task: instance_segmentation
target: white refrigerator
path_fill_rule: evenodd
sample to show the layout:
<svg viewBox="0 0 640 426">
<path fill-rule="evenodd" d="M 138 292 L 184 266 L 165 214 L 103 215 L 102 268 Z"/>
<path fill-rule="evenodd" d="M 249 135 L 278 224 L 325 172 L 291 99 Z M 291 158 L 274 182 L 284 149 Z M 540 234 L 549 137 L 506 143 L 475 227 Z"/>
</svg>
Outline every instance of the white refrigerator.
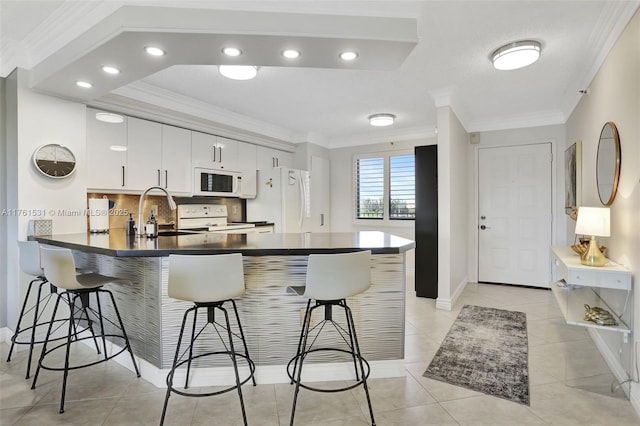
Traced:
<svg viewBox="0 0 640 426">
<path fill-rule="evenodd" d="M 247 221 L 266 221 L 275 223 L 274 232 L 279 233 L 296 233 L 311 232 L 311 215 L 310 208 L 311 201 L 310 194 L 311 186 L 310 175 L 308 171 L 288 168 L 274 168 L 269 170 L 259 170 L 257 177 L 257 193 L 255 199 L 247 200 Z"/>
</svg>

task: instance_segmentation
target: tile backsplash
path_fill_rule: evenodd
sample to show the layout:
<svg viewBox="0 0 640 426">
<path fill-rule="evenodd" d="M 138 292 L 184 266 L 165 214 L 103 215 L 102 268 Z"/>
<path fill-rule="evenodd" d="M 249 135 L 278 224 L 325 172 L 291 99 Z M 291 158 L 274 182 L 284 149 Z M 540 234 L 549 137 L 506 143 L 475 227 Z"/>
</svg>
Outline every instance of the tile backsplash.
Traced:
<svg viewBox="0 0 640 426">
<path fill-rule="evenodd" d="M 131 212 L 134 220 L 138 221 L 138 213 L 139 195 L 129 194 L 115 194 L 87 193 L 87 200 L 91 198 L 101 198 L 105 197 L 114 203 L 109 218 L 109 229 L 124 228 Z M 246 216 L 245 211 L 246 201 L 238 198 L 210 197 L 174 197 L 176 204 L 189 204 L 206 203 L 227 205 L 228 217 L 228 222 L 237 222 L 246 220 Z M 147 195 L 144 205 L 144 221 L 148 218 L 153 208 L 156 213 L 158 222 L 161 228 L 175 228 L 176 220 L 176 211 L 170 210 L 165 195 Z"/>
</svg>

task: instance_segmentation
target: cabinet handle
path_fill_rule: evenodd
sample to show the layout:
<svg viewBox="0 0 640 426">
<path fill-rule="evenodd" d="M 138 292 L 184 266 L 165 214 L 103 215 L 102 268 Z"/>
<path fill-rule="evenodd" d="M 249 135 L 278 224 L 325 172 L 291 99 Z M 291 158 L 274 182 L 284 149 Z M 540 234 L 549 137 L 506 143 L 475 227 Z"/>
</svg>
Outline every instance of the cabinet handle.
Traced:
<svg viewBox="0 0 640 426">
<path fill-rule="evenodd" d="M 279 157 L 276 157 L 276 167 L 279 167 Z"/>
<path fill-rule="evenodd" d="M 320 226 L 324 226 L 324 214 L 321 213 L 320 216 Z"/>
<path fill-rule="evenodd" d="M 275 157 L 272 157 L 272 168 L 275 167 Z"/>
<path fill-rule="evenodd" d="M 159 169 L 157 169 L 157 183 L 158 181 L 157 185 L 160 186 L 161 186 L 161 170 Z"/>
<path fill-rule="evenodd" d="M 126 186 L 125 185 L 125 167 L 123 164 L 122 169 L 122 187 Z"/>
<path fill-rule="evenodd" d="M 165 189 L 168 188 L 168 170 L 165 170 Z"/>
<path fill-rule="evenodd" d="M 216 146 L 214 146 L 216 145 L 212 146 L 213 154 L 213 162 L 216 162 Z"/>
<path fill-rule="evenodd" d="M 219 147 L 219 161 L 221 164 L 222 160 L 222 147 Z"/>
</svg>

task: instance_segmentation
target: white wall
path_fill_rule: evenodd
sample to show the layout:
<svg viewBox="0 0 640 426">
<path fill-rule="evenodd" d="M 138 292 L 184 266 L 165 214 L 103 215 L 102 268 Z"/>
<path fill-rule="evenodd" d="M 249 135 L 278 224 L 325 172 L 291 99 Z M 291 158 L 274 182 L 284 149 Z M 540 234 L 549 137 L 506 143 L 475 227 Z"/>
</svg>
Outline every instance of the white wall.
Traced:
<svg viewBox="0 0 640 426">
<path fill-rule="evenodd" d="M 8 130 L 12 134 L 7 139 L 7 156 L 5 165 L 8 173 L 7 186 L 7 208 L 27 212 L 34 210 L 41 210 L 45 212 L 44 219 L 53 219 L 53 229 L 55 233 L 63 233 L 86 232 L 86 216 L 64 216 L 59 214 L 58 210 L 76 211 L 83 212 L 86 207 L 86 169 L 85 162 L 86 128 L 85 105 L 32 92 L 27 86 L 27 74 L 22 70 L 18 70 L 17 75 L 7 80 L 7 91 L 13 91 L 7 114 L 17 119 L 7 119 Z M 27 226 L 30 219 L 40 218 L 27 214 L 15 214 L 7 216 L 6 250 L 7 268 L 5 287 L 7 297 L 3 299 L 4 309 L 7 314 L 7 326 L 14 330 L 20 305 L 29 279 L 20 273 L 16 240 L 26 238 Z M 47 143 L 55 143 L 67 146 L 74 152 L 77 162 L 77 171 L 67 179 L 53 179 L 42 176 L 32 165 L 32 156 L 36 148 Z M 20 292 L 15 283 L 21 282 Z"/>
<path fill-rule="evenodd" d="M 7 108 L 5 84 L 6 78 L 0 78 L 0 175 L 0 212 L 6 209 L 7 201 L 7 169 L 6 164 L 7 142 L 7 126 L 6 124 Z M 6 300 L 6 290 L 7 250 L 6 237 L 0 237 L 0 301 Z M 7 216 L 4 214 L 0 214 L 0 236 L 7 236 Z M 6 327 L 7 320 L 6 313 L 6 309 L 2 308 L 0 311 L 0 329 Z M 0 341 L 2 341 L 2 336 L 0 336 Z"/>
<path fill-rule="evenodd" d="M 469 214 L 468 218 L 469 240 L 469 280 L 477 283 L 478 275 L 478 257 L 477 206 L 478 202 L 477 183 L 478 172 L 477 167 L 478 149 L 481 148 L 532 144 L 546 142 L 551 143 L 553 156 L 552 179 L 552 203 L 553 213 L 552 236 L 552 244 L 564 244 L 567 221 L 572 221 L 564 212 L 564 170 L 565 125 L 548 126 L 481 132 L 480 137 L 480 143 L 476 145 L 469 145 L 468 152 L 468 169 L 472 171 L 469 175 L 468 196 Z"/>
<path fill-rule="evenodd" d="M 353 168 L 354 156 L 358 154 L 365 154 L 378 152 L 401 151 L 408 151 L 413 152 L 414 146 L 432 145 L 437 142 L 433 139 L 417 140 L 374 144 L 332 149 L 330 150 L 331 170 L 331 232 L 354 232 L 373 229 L 393 234 L 413 240 L 415 235 L 414 221 L 400 221 L 396 224 L 382 226 L 374 223 L 370 225 L 355 223 L 355 212 L 353 186 L 354 172 Z"/>
<path fill-rule="evenodd" d="M 597 148 L 602 126 L 608 121 L 613 121 L 618 128 L 621 145 L 621 172 L 617 195 L 611 207 L 611 237 L 602 241 L 608 248 L 608 257 L 632 270 L 635 286 L 640 282 L 640 11 L 637 12 L 619 38 L 600 69 L 589 86 L 590 93 L 581 99 L 566 124 L 567 144 L 582 140 L 582 206 L 600 206 L 595 177 Z M 622 363 L 630 374 L 635 375 L 635 367 L 627 360 L 633 356 L 640 341 L 637 335 L 640 325 L 640 293 L 636 290 L 633 297 L 632 310 L 624 318 L 628 320 L 635 313 L 632 327 L 634 331 L 632 344 L 624 344 L 620 333 L 600 332 L 599 336 L 616 358 L 619 351 L 623 352 Z M 640 384 L 634 383 L 630 395 L 636 411 L 640 413 Z M 612 305 L 619 309 L 624 303 L 624 297 L 609 292 L 602 295 Z M 573 243 L 573 222 L 567 226 L 566 244 Z"/>
<path fill-rule="evenodd" d="M 438 108 L 438 133 L 437 137 L 438 151 L 438 295 L 436 303 L 437 308 L 450 310 L 468 282 L 468 241 L 469 237 L 467 196 L 468 186 L 468 168 L 467 164 L 468 134 L 451 108 L 446 106 Z"/>
</svg>

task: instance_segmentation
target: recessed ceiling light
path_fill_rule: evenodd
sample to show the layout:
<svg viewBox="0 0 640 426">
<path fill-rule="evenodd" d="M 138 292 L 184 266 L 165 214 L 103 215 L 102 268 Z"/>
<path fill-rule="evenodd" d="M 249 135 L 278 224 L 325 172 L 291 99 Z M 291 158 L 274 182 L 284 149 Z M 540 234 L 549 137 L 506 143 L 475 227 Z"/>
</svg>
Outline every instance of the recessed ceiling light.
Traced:
<svg viewBox="0 0 640 426">
<path fill-rule="evenodd" d="M 221 65 L 218 66 L 220 74 L 221 74 L 225 77 L 236 80 L 247 80 L 255 78 L 257 74 L 258 67 L 254 66 L 234 65 Z"/>
<path fill-rule="evenodd" d="M 103 66 L 102 69 L 105 72 L 109 74 L 115 75 L 120 74 L 121 70 L 117 68 L 112 66 Z"/>
<path fill-rule="evenodd" d="M 76 85 L 82 88 L 90 88 L 94 85 L 86 81 L 76 81 Z"/>
<path fill-rule="evenodd" d="M 344 51 L 339 54 L 340 59 L 347 61 L 350 61 L 355 59 L 358 57 L 358 53 L 353 51 Z"/>
<path fill-rule="evenodd" d="M 97 120 L 108 123 L 121 123 L 124 121 L 124 117 L 118 114 L 103 112 L 98 112 L 95 116 Z"/>
<path fill-rule="evenodd" d="M 393 124 L 396 117 L 392 114 L 388 113 L 381 113 L 379 114 L 375 114 L 368 117 L 370 125 L 379 127 L 380 126 L 388 126 Z"/>
<path fill-rule="evenodd" d="M 491 56 L 494 67 L 499 70 L 512 70 L 525 67 L 535 62 L 539 59 L 541 52 L 541 45 L 538 41 L 526 40 L 524 41 L 519 41 L 507 44 L 494 51 Z"/>
<path fill-rule="evenodd" d="M 282 52 L 282 56 L 283 56 L 288 59 L 297 59 L 302 54 L 297 50 L 291 49 L 287 49 Z"/>
<path fill-rule="evenodd" d="M 241 55 L 242 53 L 243 52 L 239 49 L 234 47 L 226 47 L 222 49 L 223 54 L 224 54 L 231 57 L 236 57 Z"/>
<path fill-rule="evenodd" d="M 156 56 L 163 56 L 167 53 L 164 50 L 157 47 L 151 46 L 147 46 L 146 48 L 145 46 L 145 50 L 149 55 Z"/>
</svg>

